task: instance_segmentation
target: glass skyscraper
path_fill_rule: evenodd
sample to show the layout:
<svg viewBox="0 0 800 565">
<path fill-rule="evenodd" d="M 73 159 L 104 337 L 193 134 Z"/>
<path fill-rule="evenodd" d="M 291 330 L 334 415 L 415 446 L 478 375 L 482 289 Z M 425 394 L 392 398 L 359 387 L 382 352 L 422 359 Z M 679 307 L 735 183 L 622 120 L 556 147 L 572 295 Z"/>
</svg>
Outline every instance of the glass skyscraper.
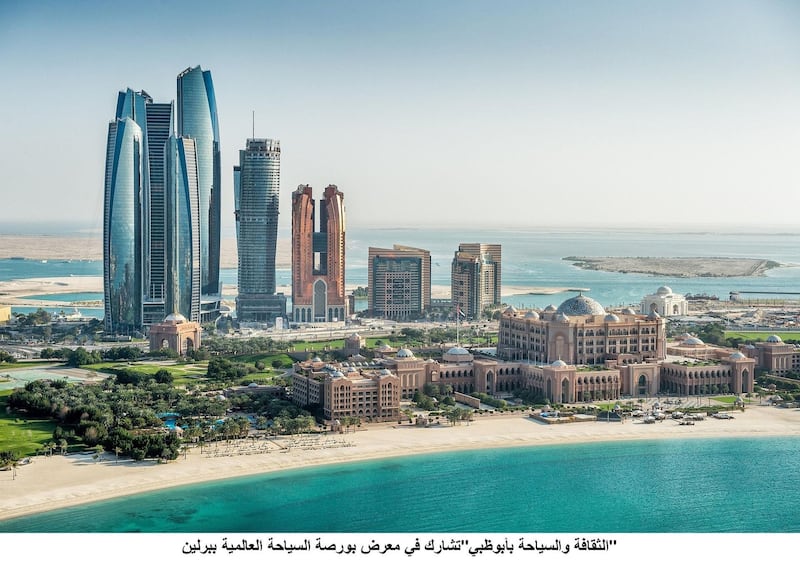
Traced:
<svg viewBox="0 0 800 565">
<path fill-rule="evenodd" d="M 268 139 L 248 139 L 246 149 L 239 152 L 239 165 L 234 167 L 234 189 L 238 260 L 238 294 L 236 304 L 237 319 L 241 322 L 269 322 L 286 315 L 286 296 L 275 294 L 276 288 L 275 265 L 278 224 L 280 176 L 280 141 Z"/>
<path fill-rule="evenodd" d="M 202 321 L 204 302 L 207 320 L 215 318 L 219 310 L 219 143 L 215 101 L 209 72 L 196 67 L 182 72 L 178 78 L 178 137 L 175 136 L 174 103 L 155 103 L 146 92 L 128 89 L 118 95 L 115 119 L 109 123 L 104 194 L 104 266 L 105 324 L 107 332 L 129 334 L 163 321 L 168 314 L 179 313 L 191 321 Z"/>
<path fill-rule="evenodd" d="M 141 329 L 141 227 L 142 153 L 142 130 L 131 118 L 125 117 L 109 123 L 108 129 L 104 195 L 104 232 L 103 241 L 104 263 L 104 294 L 105 326 L 106 332 L 128 334 Z"/>
<path fill-rule="evenodd" d="M 211 73 L 198 67 L 184 69 L 177 77 L 177 136 L 194 138 L 196 147 L 200 214 L 201 284 L 204 320 L 212 320 L 218 315 L 221 297 L 219 279 L 220 251 L 220 209 L 221 205 L 220 184 L 220 156 L 219 133 L 216 103 Z"/>
<path fill-rule="evenodd" d="M 169 311 L 182 314 L 190 321 L 200 321 L 201 287 L 200 215 L 197 165 L 195 140 L 184 137 L 178 138 L 173 136 L 168 139 L 165 152 L 166 168 L 165 180 L 167 189 L 166 194 L 167 227 L 166 234 L 167 275 L 169 284 L 166 290 L 166 306 Z"/>
</svg>

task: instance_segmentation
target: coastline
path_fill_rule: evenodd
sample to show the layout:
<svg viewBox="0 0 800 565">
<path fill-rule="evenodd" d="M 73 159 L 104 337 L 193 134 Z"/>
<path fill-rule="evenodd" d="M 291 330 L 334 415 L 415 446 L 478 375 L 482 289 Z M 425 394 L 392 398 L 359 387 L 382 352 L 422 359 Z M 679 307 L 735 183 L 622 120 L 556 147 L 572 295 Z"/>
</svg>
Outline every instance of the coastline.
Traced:
<svg viewBox="0 0 800 565">
<path fill-rule="evenodd" d="M 194 447 L 174 461 L 164 464 L 148 461 L 135 463 L 129 460 L 115 461 L 114 454 L 106 453 L 103 461 L 95 462 L 91 455 L 35 456 L 31 464 L 18 467 L 15 479 L 12 472 L 0 472 L 0 515 L 4 520 L 62 508 L 191 484 L 308 467 L 452 451 L 618 441 L 709 438 L 800 436 L 800 410 L 750 405 L 745 412 L 735 412 L 735 418 L 730 420 L 707 419 L 694 426 L 681 426 L 670 420 L 647 426 L 637 421 L 617 422 L 580 422 L 565 424 L 543 424 L 521 414 L 505 415 L 498 414 L 477 416 L 472 423 L 455 426 L 445 425 L 422 428 L 406 424 L 371 424 L 358 431 L 331 435 L 326 438 L 348 443 L 331 447 L 278 449 L 277 444 L 291 442 L 291 437 L 277 438 L 276 448 L 265 454 L 212 456 Z"/>
</svg>

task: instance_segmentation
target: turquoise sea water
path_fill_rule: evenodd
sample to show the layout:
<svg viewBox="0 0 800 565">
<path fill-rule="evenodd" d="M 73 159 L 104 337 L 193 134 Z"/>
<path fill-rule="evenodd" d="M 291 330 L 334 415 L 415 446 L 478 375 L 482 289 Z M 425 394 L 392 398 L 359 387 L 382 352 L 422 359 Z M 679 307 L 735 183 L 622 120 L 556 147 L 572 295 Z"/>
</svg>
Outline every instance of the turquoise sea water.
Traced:
<svg viewBox="0 0 800 565">
<path fill-rule="evenodd" d="M 588 288 L 587 294 L 607 307 L 635 304 L 662 285 L 670 286 L 677 293 L 710 294 L 726 300 L 731 291 L 749 291 L 779 293 L 800 293 L 800 233 L 737 232 L 727 231 L 676 231 L 633 229 L 580 229 L 558 230 L 533 227 L 519 230 L 463 229 L 429 230 L 387 229 L 352 229 L 347 232 L 347 252 L 346 281 L 348 285 L 367 285 L 368 247 L 391 247 L 394 243 L 429 249 L 432 259 L 432 284 L 449 286 L 451 260 L 460 242 L 500 243 L 502 247 L 502 278 L 504 288 L 525 287 Z M 609 273 L 581 269 L 562 259 L 568 256 L 739 257 L 773 260 L 783 265 L 759 277 L 681 278 L 628 273 Z M 102 275 L 101 261 L 51 262 L 24 261 L 5 259 L 0 261 L 0 281 L 18 278 Z M 543 308 L 549 304 L 557 305 L 576 293 L 566 292 L 549 295 L 505 294 L 504 301 L 515 306 Z M 237 284 L 237 269 L 222 269 L 221 278 L 224 284 Z M 291 278 L 289 269 L 277 269 L 276 276 L 277 285 L 289 285 Z M 102 309 L 93 311 L 92 315 L 102 316 Z M 14 307 L 12 311 L 24 312 L 22 308 Z"/>
<path fill-rule="evenodd" d="M 800 479 L 800 437 L 639 441 L 481 450 L 397 458 L 288 471 L 171 489 L 0 522 L 0 532 L 134 532 L 157 533 L 209 532 L 628 532 L 637 533 L 800 532 L 800 518 L 792 492 Z"/>
</svg>

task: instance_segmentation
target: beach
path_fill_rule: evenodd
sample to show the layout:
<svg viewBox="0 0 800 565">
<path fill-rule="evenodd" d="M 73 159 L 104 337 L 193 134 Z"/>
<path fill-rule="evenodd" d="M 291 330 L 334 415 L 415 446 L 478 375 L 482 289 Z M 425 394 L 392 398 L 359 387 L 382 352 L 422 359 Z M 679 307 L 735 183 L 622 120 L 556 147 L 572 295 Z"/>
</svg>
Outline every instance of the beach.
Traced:
<svg viewBox="0 0 800 565">
<path fill-rule="evenodd" d="M 302 440 L 310 445 L 302 447 L 299 438 L 281 437 L 271 444 L 275 447 L 266 453 L 223 455 L 241 450 L 221 442 L 216 446 L 194 447 L 174 461 L 160 464 L 152 461 L 134 462 L 106 453 L 99 462 L 89 454 L 38 456 L 31 458 L 31 464 L 18 466 L 15 478 L 12 471 L 0 472 L 0 515 L 5 519 L 145 492 L 196 483 L 305 467 L 448 451 L 596 442 L 667 439 L 795 436 L 800 435 L 800 410 L 775 408 L 770 406 L 748 406 L 744 412 L 734 412 L 734 418 L 729 420 L 706 419 L 691 426 L 682 426 L 672 419 L 647 425 L 638 420 L 619 422 L 580 422 L 545 425 L 519 413 L 511 415 L 496 414 L 476 416 L 474 421 L 454 426 L 446 424 L 424 428 L 406 424 L 389 423 L 364 425 L 357 431 Z M 293 443 L 292 449 L 279 449 Z"/>
</svg>

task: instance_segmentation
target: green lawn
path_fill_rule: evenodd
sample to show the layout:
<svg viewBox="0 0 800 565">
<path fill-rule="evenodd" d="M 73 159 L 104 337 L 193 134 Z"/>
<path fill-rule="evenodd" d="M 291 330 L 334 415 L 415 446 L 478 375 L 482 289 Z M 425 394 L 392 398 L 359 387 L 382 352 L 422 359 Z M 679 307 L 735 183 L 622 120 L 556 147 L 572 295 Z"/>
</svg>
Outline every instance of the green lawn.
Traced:
<svg viewBox="0 0 800 565">
<path fill-rule="evenodd" d="M 750 341 L 765 341 L 770 335 L 778 335 L 783 341 L 792 340 L 800 340 L 800 332 L 787 332 L 779 333 L 764 331 L 724 331 L 724 338 L 739 338 Z"/>
<path fill-rule="evenodd" d="M 0 451 L 12 451 L 19 457 L 34 455 L 47 442 L 51 441 L 55 423 L 45 419 L 25 419 L 18 415 L 7 413 L 7 397 L 13 392 L 9 390 L 0 392 Z"/>
</svg>

